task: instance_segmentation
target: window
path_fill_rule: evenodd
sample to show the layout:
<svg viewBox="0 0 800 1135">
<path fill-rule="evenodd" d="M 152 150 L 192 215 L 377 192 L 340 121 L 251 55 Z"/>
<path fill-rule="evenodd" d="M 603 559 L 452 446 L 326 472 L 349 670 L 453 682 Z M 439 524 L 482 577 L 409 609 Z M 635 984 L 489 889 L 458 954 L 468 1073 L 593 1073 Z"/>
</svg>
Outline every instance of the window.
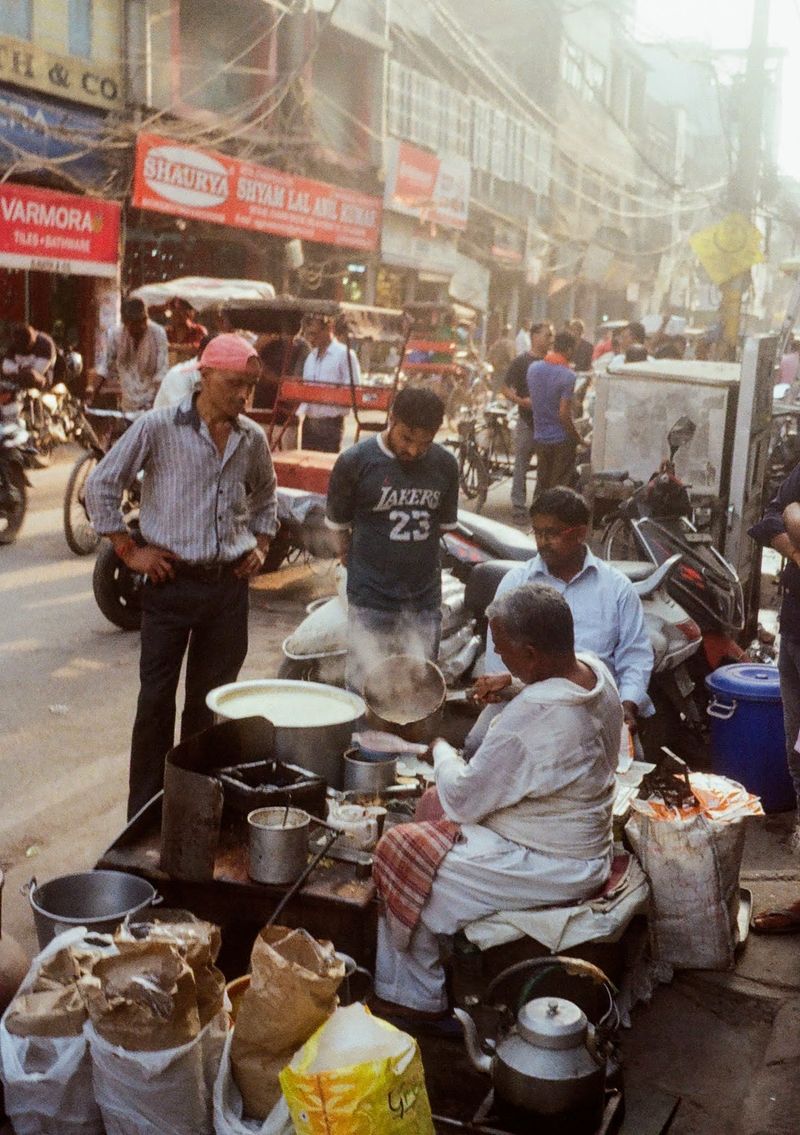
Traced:
<svg viewBox="0 0 800 1135">
<path fill-rule="evenodd" d="M 69 0 L 69 54 L 88 59 L 92 57 L 92 8 L 93 0 Z"/>
<path fill-rule="evenodd" d="M 444 95 L 446 90 L 438 81 L 419 72 L 392 61 L 389 72 L 388 128 L 390 133 L 435 149 L 448 149 L 441 145 L 441 137 L 447 118 L 447 107 Z"/>
<path fill-rule="evenodd" d="M 578 167 L 576 163 L 562 155 L 559 164 L 559 181 L 557 197 L 561 204 L 569 208 L 575 208 L 577 201 L 576 191 L 579 187 L 580 176 Z"/>
<path fill-rule="evenodd" d="M 413 94 L 411 122 L 413 140 L 434 149 L 438 143 L 438 128 L 440 104 L 440 84 L 435 80 L 418 72 L 414 74 L 412 86 Z"/>
<path fill-rule="evenodd" d="M 468 159 L 470 154 L 470 109 L 468 99 L 458 91 L 442 85 L 440 94 L 441 100 L 441 111 L 438 149 L 443 153 L 453 154 Z"/>
<path fill-rule="evenodd" d="M 32 35 L 32 0 L 0 0 L 0 32 L 21 39 L 30 39 Z"/>
<path fill-rule="evenodd" d="M 492 119 L 491 146 L 491 172 L 494 176 L 508 181 L 507 165 L 508 117 L 504 112 L 494 109 Z"/>
<path fill-rule="evenodd" d="M 492 130 L 492 107 L 484 101 L 479 99 L 473 99 L 473 126 L 472 149 L 472 163 L 477 169 L 488 172 L 491 168 Z"/>
<path fill-rule="evenodd" d="M 533 193 L 537 195 L 546 195 L 549 190 L 552 160 L 550 136 L 531 125 L 526 125 L 525 131 L 523 184 Z"/>
<path fill-rule="evenodd" d="M 561 78 L 584 99 L 588 101 L 595 99 L 605 102 L 607 75 L 606 68 L 596 59 L 573 44 L 565 41 L 561 57 Z"/>
</svg>

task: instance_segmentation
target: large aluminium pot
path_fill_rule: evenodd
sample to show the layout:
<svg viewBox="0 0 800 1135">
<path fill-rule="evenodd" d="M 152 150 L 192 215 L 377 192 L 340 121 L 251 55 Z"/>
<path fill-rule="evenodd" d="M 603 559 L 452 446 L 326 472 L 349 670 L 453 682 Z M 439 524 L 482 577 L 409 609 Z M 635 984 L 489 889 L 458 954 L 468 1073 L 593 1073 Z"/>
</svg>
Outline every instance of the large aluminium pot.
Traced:
<svg viewBox="0 0 800 1135">
<path fill-rule="evenodd" d="M 317 683 L 285 679 L 258 679 L 227 684 L 211 691 L 207 696 L 207 705 L 219 719 L 232 719 L 263 715 L 275 727 L 274 758 L 298 766 L 324 778 L 331 787 L 343 788 L 343 752 L 350 747 L 352 733 L 357 722 L 366 712 L 365 702 L 354 693 L 337 687 Z"/>
<path fill-rule="evenodd" d="M 364 697 L 369 713 L 369 724 L 374 728 L 392 733 L 410 742 L 430 742 L 440 730 L 442 711 L 446 696 L 446 684 L 440 669 L 432 662 L 416 655 L 394 654 L 384 659 L 372 668 L 364 684 Z"/>
<path fill-rule="evenodd" d="M 57 934 L 77 926 L 84 926 L 93 931 L 105 933 L 112 932 L 128 914 L 141 913 L 158 900 L 155 890 L 149 882 L 135 875 L 111 870 L 96 870 L 58 877 L 38 886 L 34 878 L 29 885 L 29 899 L 33 912 L 39 948 L 43 949 Z"/>
</svg>

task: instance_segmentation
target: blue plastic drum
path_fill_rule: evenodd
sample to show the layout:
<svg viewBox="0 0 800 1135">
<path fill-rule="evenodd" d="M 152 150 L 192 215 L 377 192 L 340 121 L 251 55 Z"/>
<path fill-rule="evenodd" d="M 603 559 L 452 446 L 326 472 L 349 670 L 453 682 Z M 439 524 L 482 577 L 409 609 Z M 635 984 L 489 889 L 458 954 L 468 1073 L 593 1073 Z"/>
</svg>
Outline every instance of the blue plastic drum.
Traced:
<svg viewBox="0 0 800 1135">
<path fill-rule="evenodd" d="M 711 719 L 711 749 L 712 771 L 742 783 L 749 791 L 759 796 L 766 812 L 792 811 L 796 806 L 795 792 L 787 764 L 779 675 L 776 667 L 754 664 L 735 664 L 721 667 L 706 677 L 706 685 L 711 695 L 707 711 Z"/>
</svg>

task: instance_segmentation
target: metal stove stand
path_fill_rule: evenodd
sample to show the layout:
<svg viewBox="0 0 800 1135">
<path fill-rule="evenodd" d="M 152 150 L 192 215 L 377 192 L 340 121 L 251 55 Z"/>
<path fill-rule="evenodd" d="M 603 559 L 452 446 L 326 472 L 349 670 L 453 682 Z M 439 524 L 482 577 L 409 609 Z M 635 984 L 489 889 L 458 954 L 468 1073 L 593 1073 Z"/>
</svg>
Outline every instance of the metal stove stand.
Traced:
<svg viewBox="0 0 800 1135">
<path fill-rule="evenodd" d="M 491 1089 L 475 1113 L 472 1119 L 467 1121 L 453 1119 L 433 1114 L 435 1130 L 441 1135 L 453 1131 L 472 1133 L 472 1135 L 537 1135 L 537 1125 L 533 1118 L 522 1126 L 509 1127 L 496 1117 L 494 1105 L 494 1093 Z M 619 1089 L 612 1089 L 607 1092 L 606 1103 L 601 1124 L 592 1135 L 613 1135 L 620 1131 L 624 1116 L 623 1095 Z"/>
</svg>

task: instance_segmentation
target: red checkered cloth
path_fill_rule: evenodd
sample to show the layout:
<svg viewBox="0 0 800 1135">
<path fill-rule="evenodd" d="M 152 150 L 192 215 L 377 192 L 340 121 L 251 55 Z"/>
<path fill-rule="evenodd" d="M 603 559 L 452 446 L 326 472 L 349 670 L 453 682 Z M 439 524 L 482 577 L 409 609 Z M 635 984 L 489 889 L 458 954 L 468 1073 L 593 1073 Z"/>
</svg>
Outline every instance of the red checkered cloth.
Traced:
<svg viewBox="0 0 800 1135">
<path fill-rule="evenodd" d="M 397 824 L 382 837 L 374 853 L 373 876 L 384 910 L 391 935 L 398 948 L 407 950 L 441 862 L 459 837 L 460 825 L 446 819 Z"/>
</svg>

